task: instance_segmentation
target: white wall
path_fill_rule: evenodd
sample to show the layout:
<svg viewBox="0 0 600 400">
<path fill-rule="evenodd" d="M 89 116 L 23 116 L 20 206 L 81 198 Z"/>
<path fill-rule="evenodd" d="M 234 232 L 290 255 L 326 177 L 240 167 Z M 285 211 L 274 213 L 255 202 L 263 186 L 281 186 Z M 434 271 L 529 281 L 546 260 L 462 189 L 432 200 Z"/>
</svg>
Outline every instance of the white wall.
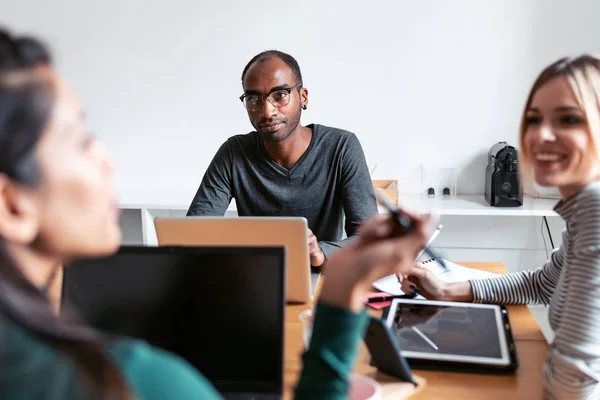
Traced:
<svg viewBox="0 0 600 400">
<path fill-rule="evenodd" d="M 46 39 L 54 51 L 59 69 L 67 78 L 88 109 L 89 124 L 116 154 L 121 166 L 116 178 L 123 202 L 188 204 L 215 150 L 228 136 L 252 130 L 238 97 L 241 93 L 240 76 L 243 66 L 256 53 L 273 47 L 291 53 L 299 59 L 310 94 L 309 110 L 304 114 L 303 123 L 316 122 L 346 128 L 358 133 L 370 165 L 378 165 L 376 176 L 400 178 L 403 192 L 418 190 L 414 170 L 422 163 L 454 164 L 460 168 L 459 191 L 463 193 L 482 193 L 484 157 L 491 144 L 503 139 L 516 144 L 519 114 L 531 82 L 542 67 L 559 56 L 598 49 L 600 2 L 589 0 L 424 0 L 414 1 L 310 0 L 286 2 L 231 0 L 211 1 L 189 0 L 117 0 L 95 1 L 69 0 L 0 0 L 0 23 L 21 32 L 31 32 Z"/>
</svg>

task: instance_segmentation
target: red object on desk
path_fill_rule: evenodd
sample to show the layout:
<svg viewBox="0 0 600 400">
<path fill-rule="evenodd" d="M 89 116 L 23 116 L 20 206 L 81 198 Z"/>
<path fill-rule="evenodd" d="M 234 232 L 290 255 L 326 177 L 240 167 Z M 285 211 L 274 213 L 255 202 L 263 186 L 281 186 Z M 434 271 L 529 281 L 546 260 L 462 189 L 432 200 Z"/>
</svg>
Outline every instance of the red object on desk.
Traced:
<svg viewBox="0 0 600 400">
<path fill-rule="evenodd" d="M 374 309 L 381 309 L 387 307 L 391 305 L 392 301 L 381 301 L 383 302 L 368 303 L 366 304 Z M 383 292 L 379 292 L 381 293 L 377 293 L 366 296 L 366 299 L 387 296 L 391 296 L 391 294 Z"/>
</svg>

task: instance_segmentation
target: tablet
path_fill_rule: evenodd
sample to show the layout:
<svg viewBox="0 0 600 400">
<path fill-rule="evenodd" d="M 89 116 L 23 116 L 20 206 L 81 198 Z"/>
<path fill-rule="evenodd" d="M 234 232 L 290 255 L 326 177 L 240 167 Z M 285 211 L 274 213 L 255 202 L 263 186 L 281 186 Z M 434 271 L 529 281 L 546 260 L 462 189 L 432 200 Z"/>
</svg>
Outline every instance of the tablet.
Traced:
<svg viewBox="0 0 600 400">
<path fill-rule="evenodd" d="M 498 305 L 446 302 L 423 300 L 395 299 L 392 303 L 386 318 L 386 324 L 392 331 L 405 358 L 411 367 L 417 369 L 433 369 L 472 372 L 503 373 L 514 372 L 518 365 L 515 346 L 506 308 Z"/>
</svg>

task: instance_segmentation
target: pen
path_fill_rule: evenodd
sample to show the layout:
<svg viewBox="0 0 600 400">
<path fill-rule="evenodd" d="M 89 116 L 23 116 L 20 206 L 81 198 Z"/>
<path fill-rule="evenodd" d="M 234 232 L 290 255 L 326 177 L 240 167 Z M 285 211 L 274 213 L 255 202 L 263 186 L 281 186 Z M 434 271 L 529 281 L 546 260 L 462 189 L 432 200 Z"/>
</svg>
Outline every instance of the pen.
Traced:
<svg viewBox="0 0 600 400">
<path fill-rule="evenodd" d="M 425 247 L 429 247 L 437 237 L 440 233 L 443 228 L 443 225 L 439 224 L 438 226 L 430 237 L 428 241 L 426 243 L 424 247 L 419 253 L 417 256 L 417 259 L 419 259 L 425 250 L 424 251 Z"/>
<path fill-rule="evenodd" d="M 373 173 L 377 167 L 377 164 L 375 164 L 375 166 L 370 170 L 370 174 L 372 177 Z"/>
<path fill-rule="evenodd" d="M 412 231 L 414 228 L 412 221 L 410 217 L 402 213 L 401 210 L 391 205 L 386 196 L 380 193 L 382 191 L 376 191 L 376 195 L 377 199 L 382 205 L 393 217 L 396 223 L 402 234 L 406 234 Z M 424 250 L 427 254 L 441 265 L 444 270 L 448 269 L 443 259 L 439 256 L 427 246 L 425 246 Z M 399 276 L 398 279 L 400 281 Z"/>
<path fill-rule="evenodd" d="M 419 259 L 425 250 L 427 248 L 430 246 L 440 233 L 442 228 L 444 226 L 440 224 L 435 230 L 429 239 L 426 243 L 424 247 L 419 253 L 416 258 Z M 419 288 L 414 287 L 413 289 L 415 295 L 419 295 L 420 293 L 418 289 Z M 397 273 L 396 275 L 399 285 L 402 285 L 400 277 Z M 449 272 L 449 268 L 447 270 L 442 273 L 444 273 Z"/>
<path fill-rule="evenodd" d="M 382 294 L 381 296 L 375 297 L 370 297 L 367 299 L 367 303 L 376 303 L 390 301 L 394 299 L 412 299 L 416 296 L 414 295 L 409 295 L 405 294 L 403 295 L 388 295 Z"/>
</svg>

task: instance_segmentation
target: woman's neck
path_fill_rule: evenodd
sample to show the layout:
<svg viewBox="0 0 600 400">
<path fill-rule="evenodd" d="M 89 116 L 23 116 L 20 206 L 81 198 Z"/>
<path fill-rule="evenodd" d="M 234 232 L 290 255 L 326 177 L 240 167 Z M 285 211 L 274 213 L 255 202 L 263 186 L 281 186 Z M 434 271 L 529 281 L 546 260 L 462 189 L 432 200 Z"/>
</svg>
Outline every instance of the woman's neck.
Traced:
<svg viewBox="0 0 600 400">
<path fill-rule="evenodd" d="M 593 170 L 589 171 L 587 175 L 576 181 L 567 185 L 563 185 L 558 187 L 562 200 L 567 200 L 576 194 L 584 188 L 592 183 L 600 180 L 600 166 L 596 166 Z"/>
<path fill-rule="evenodd" d="M 562 199 L 566 200 L 572 197 L 584 188 L 589 185 L 593 182 L 597 180 L 597 179 L 593 180 L 588 181 L 590 182 L 585 182 L 577 184 L 569 185 L 562 186 L 558 188 Z"/>
<path fill-rule="evenodd" d="M 9 254 L 27 279 L 35 286 L 41 289 L 45 289 L 52 279 L 61 263 L 59 260 L 44 254 L 29 247 L 18 245 L 8 245 L 7 248 Z"/>
</svg>

